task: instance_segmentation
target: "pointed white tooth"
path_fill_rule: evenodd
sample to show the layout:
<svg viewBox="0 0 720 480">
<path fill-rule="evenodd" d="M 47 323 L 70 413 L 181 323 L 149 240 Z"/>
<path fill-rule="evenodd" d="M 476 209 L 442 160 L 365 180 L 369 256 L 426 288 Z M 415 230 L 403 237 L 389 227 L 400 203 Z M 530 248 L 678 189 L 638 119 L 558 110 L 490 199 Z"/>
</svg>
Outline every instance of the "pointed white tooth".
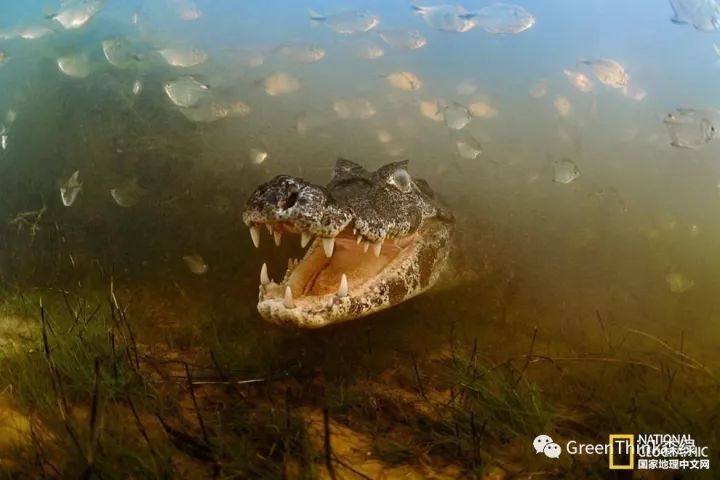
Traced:
<svg viewBox="0 0 720 480">
<path fill-rule="evenodd" d="M 342 274 L 339 288 L 337 293 L 338 297 L 344 297 L 348 295 L 348 290 L 349 292 L 347 278 L 345 274 Z"/>
<path fill-rule="evenodd" d="M 273 233 L 273 228 L 271 224 L 265 224 L 268 231 L 272 236 Z"/>
<path fill-rule="evenodd" d="M 377 257 L 381 256 L 380 255 L 383 243 L 383 241 L 381 240 L 373 244 L 373 254 Z"/>
<path fill-rule="evenodd" d="M 363 245 L 363 252 L 366 253 L 368 252 L 369 246 L 370 245 L 369 242 L 365 242 Z"/>
<path fill-rule="evenodd" d="M 295 307 L 293 300 L 292 292 L 290 286 L 286 286 L 283 302 L 284 307 L 288 309 L 296 308 Z"/>
<path fill-rule="evenodd" d="M 255 248 L 259 248 L 260 240 L 260 230 L 258 226 L 254 225 L 250 227 L 250 233 L 252 241 L 255 247 Z"/>
<path fill-rule="evenodd" d="M 276 244 L 279 248 L 282 236 L 282 235 L 283 234 L 278 231 L 274 231 L 273 234 L 275 244 Z"/>
<path fill-rule="evenodd" d="M 357 233 L 357 228 L 353 228 L 353 234 L 356 235 Z"/>
<path fill-rule="evenodd" d="M 270 279 L 268 275 L 266 262 L 265 264 L 264 262 L 261 269 L 260 277 L 260 281 L 262 285 L 266 285 L 270 283 Z"/>
<path fill-rule="evenodd" d="M 311 241 L 312 237 L 309 233 L 303 232 L 301 234 L 301 247 L 304 248 L 307 246 L 310 241 Z"/>
<path fill-rule="evenodd" d="M 335 239 L 333 236 L 329 238 L 325 237 L 322 240 L 324 252 L 325 252 L 326 257 L 331 258 L 334 250 Z"/>
<path fill-rule="evenodd" d="M 358 235 L 356 239 L 356 244 L 359 245 L 362 241 L 362 236 L 360 235 Z"/>
</svg>

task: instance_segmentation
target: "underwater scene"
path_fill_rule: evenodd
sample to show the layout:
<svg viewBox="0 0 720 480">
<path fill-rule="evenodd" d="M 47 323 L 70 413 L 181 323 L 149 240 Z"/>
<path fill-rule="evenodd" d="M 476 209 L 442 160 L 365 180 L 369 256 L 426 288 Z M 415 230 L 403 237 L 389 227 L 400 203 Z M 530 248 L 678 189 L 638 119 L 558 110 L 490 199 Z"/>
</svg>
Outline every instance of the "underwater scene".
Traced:
<svg viewBox="0 0 720 480">
<path fill-rule="evenodd" d="M 440 0 L 6 0 L 0 3 L 0 479 L 720 479 L 720 186 L 720 3 L 715 0 L 466 0 L 444 4 Z"/>
</svg>

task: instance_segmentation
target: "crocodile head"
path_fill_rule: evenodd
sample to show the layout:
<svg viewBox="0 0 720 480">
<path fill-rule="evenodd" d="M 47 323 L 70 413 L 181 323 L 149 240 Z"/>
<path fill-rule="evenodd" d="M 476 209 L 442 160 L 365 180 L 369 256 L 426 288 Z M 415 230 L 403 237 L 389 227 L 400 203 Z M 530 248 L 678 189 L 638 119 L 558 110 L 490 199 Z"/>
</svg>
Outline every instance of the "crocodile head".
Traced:
<svg viewBox="0 0 720 480">
<path fill-rule="evenodd" d="M 327 186 L 319 186 L 291 176 L 281 175 L 259 186 L 247 201 L 243 219 L 249 228 L 254 245 L 258 248 L 263 223 L 279 245 L 283 234 L 298 234 L 302 248 L 310 245 L 302 260 L 291 260 L 282 280 L 278 284 L 270 279 L 265 264 L 261 267 L 258 310 L 262 317 L 274 323 L 305 328 L 315 328 L 365 316 L 400 303 L 425 291 L 435 283 L 448 262 L 454 228 L 454 217 L 436 198 L 425 180 L 411 178 L 407 161 L 391 163 L 371 172 L 349 160 L 338 159 L 332 179 Z"/>
</svg>

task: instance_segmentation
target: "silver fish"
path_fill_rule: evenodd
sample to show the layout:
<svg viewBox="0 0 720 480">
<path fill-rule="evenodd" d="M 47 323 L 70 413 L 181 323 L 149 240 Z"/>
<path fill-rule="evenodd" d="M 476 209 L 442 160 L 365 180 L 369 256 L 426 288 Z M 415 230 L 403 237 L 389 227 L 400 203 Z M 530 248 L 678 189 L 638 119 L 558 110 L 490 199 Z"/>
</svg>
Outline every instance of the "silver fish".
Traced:
<svg viewBox="0 0 720 480">
<path fill-rule="evenodd" d="M 446 106 L 442 109 L 443 121 L 448 128 L 458 130 L 462 129 L 469 124 L 472 119 L 472 116 L 469 110 L 464 106 L 458 103 L 454 102 Z"/>
<path fill-rule="evenodd" d="M 79 180 L 79 170 L 73 173 L 60 187 L 61 200 L 64 206 L 68 207 L 72 206 L 78 196 L 82 190 L 82 184 Z"/>
<path fill-rule="evenodd" d="M 579 59 L 578 62 L 579 63 L 589 66 L 598 80 L 602 83 L 613 88 L 622 88 L 627 86 L 629 82 L 629 76 L 622 65 L 616 61 L 611 59 Z"/>
<path fill-rule="evenodd" d="M 187 21 L 195 21 L 199 19 L 203 16 L 203 13 L 193 0 L 167 0 L 168 6 L 173 10 L 180 20 Z"/>
<path fill-rule="evenodd" d="M 73 0 L 66 3 L 60 11 L 50 17 L 59 23 L 66 29 L 77 29 L 86 25 L 101 9 L 103 5 L 103 0 Z"/>
<path fill-rule="evenodd" d="M 285 72 L 277 72 L 269 75 L 264 78 L 263 83 L 264 91 L 270 96 L 277 96 L 289 94 L 297 91 L 300 87 L 299 79 Z"/>
<path fill-rule="evenodd" d="M 182 108 L 181 113 L 190 121 L 201 123 L 209 123 L 231 116 L 232 110 L 229 105 L 210 99 L 202 99 L 196 106 L 189 108 Z"/>
<path fill-rule="evenodd" d="M 669 2 L 674 14 L 670 21 L 677 24 L 690 24 L 696 29 L 702 31 L 711 31 L 720 29 L 720 7 L 716 0 L 669 0 Z"/>
<path fill-rule="evenodd" d="M 469 160 L 473 160 L 483 153 L 483 148 L 479 141 L 472 136 L 467 136 L 467 137 L 459 139 L 455 142 L 458 152 L 461 157 Z"/>
<path fill-rule="evenodd" d="M 668 114 L 664 120 L 664 124 L 667 129 L 671 139 L 671 145 L 679 148 L 694 149 L 699 149 L 717 137 L 717 129 L 715 125 L 717 118 L 712 111 L 706 110 L 686 108 L 679 108 L 674 112 Z"/>
<path fill-rule="evenodd" d="M 170 66 L 181 67 L 187 68 L 199 65 L 205 62 L 208 58 L 207 53 L 202 50 L 195 48 L 165 48 L 158 50 L 158 52 Z"/>
<path fill-rule="evenodd" d="M 180 107 L 192 107 L 196 105 L 210 93 L 210 86 L 203 82 L 199 81 L 196 77 L 188 75 L 169 82 L 165 83 L 164 90 L 167 95 L 174 104 Z"/>
<path fill-rule="evenodd" d="M 17 32 L 17 36 L 23 39 L 28 40 L 33 40 L 38 39 L 55 32 L 53 30 L 43 25 L 29 25 L 31 26 L 21 27 Z"/>
<path fill-rule="evenodd" d="M 141 93 L 143 89 L 143 85 L 142 81 L 138 79 L 139 80 L 135 80 L 132 86 L 131 90 L 133 94 L 133 95 L 137 96 Z"/>
<path fill-rule="evenodd" d="M 58 58 L 57 63 L 59 70 L 66 75 L 75 78 L 85 78 L 89 76 L 91 72 L 91 67 L 87 55 L 83 54 L 76 54 Z"/>
<path fill-rule="evenodd" d="M 328 15 L 322 15 L 312 10 L 309 10 L 309 15 L 312 22 L 322 24 L 336 33 L 341 34 L 355 34 L 367 32 L 379 25 L 380 21 L 379 17 L 371 12 L 366 10 L 348 10 Z"/>
<path fill-rule="evenodd" d="M 6 126 L 4 125 L 0 125 L 0 147 L 2 150 L 6 150 L 8 145 L 9 133 Z"/>
<path fill-rule="evenodd" d="M 257 165 L 262 164 L 269 156 L 268 152 L 263 149 L 255 148 L 251 148 L 248 153 L 248 157 L 252 164 Z"/>
<path fill-rule="evenodd" d="M 286 44 L 275 49 L 275 53 L 289 60 L 300 63 L 312 63 L 322 60 L 326 54 L 326 50 L 316 45 L 308 44 Z"/>
<path fill-rule="evenodd" d="M 571 159 L 564 158 L 553 161 L 554 175 L 553 182 L 567 185 L 577 179 L 580 175 L 580 171 L 576 164 Z"/>
<path fill-rule="evenodd" d="M 209 266 L 205 262 L 202 256 L 196 254 L 191 255 L 187 255 L 182 257 L 190 272 L 196 275 L 203 275 L 209 271 Z"/>
<path fill-rule="evenodd" d="M 423 36 L 420 32 L 412 30 L 388 30 L 386 29 L 379 32 L 380 38 L 390 47 L 401 50 L 413 50 L 421 48 L 427 45 L 427 38 Z"/>
<path fill-rule="evenodd" d="M 417 15 L 422 17 L 427 25 L 437 30 L 447 32 L 461 33 L 466 32 L 478 25 L 474 18 L 475 14 L 467 12 L 465 9 L 459 6 L 449 5 L 425 6 L 421 5 L 410 5 Z"/>
<path fill-rule="evenodd" d="M 368 60 L 374 60 L 382 57 L 385 53 L 382 47 L 376 43 L 371 41 L 365 41 L 355 46 L 355 52 L 357 56 L 363 59 Z"/>
<path fill-rule="evenodd" d="M 475 23 L 488 33 L 497 34 L 517 34 L 525 31 L 531 28 L 535 25 L 536 21 L 535 17 L 523 8 L 517 5 L 501 3 L 496 3 L 469 13 Z"/>
<path fill-rule="evenodd" d="M 131 178 L 122 184 L 110 190 L 110 193 L 115 202 L 120 206 L 124 208 L 128 208 L 136 205 L 146 193 L 146 191 L 140 187 L 137 178 Z"/>
<path fill-rule="evenodd" d="M 107 38 L 101 42 L 103 53 L 107 61 L 112 65 L 118 68 L 125 68 L 134 61 L 138 61 L 138 57 L 131 52 L 128 41 L 120 37 Z"/>
<path fill-rule="evenodd" d="M 334 102 L 333 109 L 340 119 L 351 119 L 366 120 L 375 116 L 376 111 L 372 103 L 365 99 L 351 99 L 347 100 L 341 100 Z"/>
</svg>

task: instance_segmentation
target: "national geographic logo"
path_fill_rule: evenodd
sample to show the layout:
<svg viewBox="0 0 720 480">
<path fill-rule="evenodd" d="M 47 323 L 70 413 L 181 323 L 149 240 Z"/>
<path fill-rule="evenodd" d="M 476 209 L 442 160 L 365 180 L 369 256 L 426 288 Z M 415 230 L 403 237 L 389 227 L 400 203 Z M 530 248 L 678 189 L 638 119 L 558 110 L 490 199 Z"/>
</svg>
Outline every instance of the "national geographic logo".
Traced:
<svg viewBox="0 0 720 480">
<path fill-rule="evenodd" d="M 609 469 L 614 470 L 631 470 L 635 468 L 635 438 L 634 434 L 610 434 L 608 442 L 610 448 L 608 453 L 609 463 Z"/>
</svg>

